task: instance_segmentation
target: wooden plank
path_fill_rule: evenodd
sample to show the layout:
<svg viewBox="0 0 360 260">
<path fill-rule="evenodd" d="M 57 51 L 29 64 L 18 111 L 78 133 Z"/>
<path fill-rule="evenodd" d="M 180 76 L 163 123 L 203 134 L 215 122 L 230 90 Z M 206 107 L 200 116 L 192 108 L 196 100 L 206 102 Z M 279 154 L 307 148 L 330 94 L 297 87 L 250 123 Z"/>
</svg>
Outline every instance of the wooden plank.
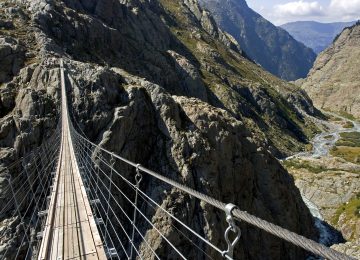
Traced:
<svg viewBox="0 0 360 260">
<path fill-rule="evenodd" d="M 57 166 L 54 189 L 51 194 L 51 199 L 48 217 L 44 232 L 46 234 L 42 242 L 39 257 L 38 259 L 102 259 L 106 259 L 105 252 L 103 246 L 91 209 L 84 185 L 81 178 L 74 151 L 69 128 L 67 102 L 66 104 L 65 86 L 63 66 L 61 65 L 60 73 L 61 77 L 62 107 L 62 131 L 61 152 Z"/>
<path fill-rule="evenodd" d="M 48 213 L 47 218 L 43 232 L 43 237 L 38 256 L 38 259 L 44 260 L 48 258 L 48 254 L 50 251 L 49 247 L 49 243 L 52 239 L 52 226 L 54 222 L 55 216 L 55 208 L 57 197 L 58 186 L 63 158 L 64 154 L 63 153 L 64 134 L 62 131 L 62 135 L 61 137 L 62 139 L 60 147 L 60 152 L 56 170 L 55 181 L 54 181 L 52 190 L 50 196 L 51 196 Z"/>
<path fill-rule="evenodd" d="M 64 243 L 65 241 L 64 250 L 64 259 L 69 259 L 79 257 L 81 256 L 79 243 L 81 243 L 81 241 L 79 241 L 79 238 L 77 232 L 78 227 L 76 223 L 71 225 L 66 226 L 64 237 Z"/>
</svg>

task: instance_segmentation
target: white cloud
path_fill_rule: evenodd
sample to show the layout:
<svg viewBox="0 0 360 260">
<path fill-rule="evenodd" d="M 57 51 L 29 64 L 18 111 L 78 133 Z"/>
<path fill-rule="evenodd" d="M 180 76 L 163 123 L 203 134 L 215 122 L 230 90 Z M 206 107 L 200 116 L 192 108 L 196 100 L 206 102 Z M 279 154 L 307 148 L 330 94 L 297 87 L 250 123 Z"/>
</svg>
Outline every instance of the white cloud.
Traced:
<svg viewBox="0 0 360 260">
<path fill-rule="evenodd" d="M 283 4 L 279 4 L 264 10 L 258 10 L 265 18 L 271 21 L 276 25 L 280 25 L 287 22 L 296 21 L 308 21 L 310 20 L 322 22 L 330 22 L 353 21 L 360 19 L 360 0 L 329 0 L 328 4 L 324 4 L 319 0 L 299 0 L 291 1 Z"/>
<path fill-rule="evenodd" d="M 276 5 L 274 9 L 278 17 L 279 16 L 315 16 L 322 15 L 324 11 L 324 9 L 317 1 L 309 2 L 305 2 L 301 0 L 300 1 L 290 2 L 284 4 Z"/>
<path fill-rule="evenodd" d="M 360 12 L 360 0 L 331 0 L 331 2 L 329 6 L 329 10 L 330 12 L 334 12 L 343 16 L 355 15 L 357 17 Z"/>
</svg>

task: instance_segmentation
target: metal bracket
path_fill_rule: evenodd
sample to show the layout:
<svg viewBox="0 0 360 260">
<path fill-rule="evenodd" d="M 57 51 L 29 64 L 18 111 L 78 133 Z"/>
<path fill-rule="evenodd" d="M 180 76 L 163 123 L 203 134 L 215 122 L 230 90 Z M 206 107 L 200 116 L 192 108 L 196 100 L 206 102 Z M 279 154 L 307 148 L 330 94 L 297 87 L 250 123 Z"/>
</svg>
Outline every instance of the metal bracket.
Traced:
<svg viewBox="0 0 360 260">
<path fill-rule="evenodd" d="M 37 239 L 40 240 L 42 239 L 44 234 L 42 230 L 41 232 L 38 232 L 36 236 Z"/>
<path fill-rule="evenodd" d="M 225 258 L 229 259 L 233 259 L 233 254 L 234 248 L 241 236 L 241 232 L 240 228 L 236 225 L 235 220 L 232 214 L 232 212 L 237 206 L 233 204 L 230 203 L 225 206 L 226 220 L 227 221 L 229 225 L 225 232 L 224 236 L 228 246 L 227 250 L 222 252 L 222 256 Z M 232 231 L 236 236 L 233 241 L 230 240 L 229 235 L 230 231 Z"/>
<path fill-rule="evenodd" d="M 96 219 L 95 220 L 97 225 L 103 225 L 104 223 L 103 219 L 102 218 L 98 218 Z"/>
<path fill-rule="evenodd" d="M 115 158 L 114 160 L 115 157 L 113 153 L 111 153 L 111 157 L 110 162 L 112 169 L 114 167 L 115 163 Z"/>
<path fill-rule="evenodd" d="M 115 248 L 108 248 L 106 252 L 106 255 L 111 259 L 114 257 L 118 258 L 118 254 Z"/>
<path fill-rule="evenodd" d="M 95 200 L 91 200 L 90 203 L 92 205 L 99 204 L 100 203 L 100 199 L 93 199 Z"/>
<path fill-rule="evenodd" d="M 39 211 L 38 213 L 38 217 L 43 217 L 47 215 L 48 214 L 48 210 L 42 210 L 44 211 Z"/>
<path fill-rule="evenodd" d="M 138 164 L 136 166 L 136 172 L 135 179 L 137 188 L 138 187 L 142 179 L 142 174 L 140 173 L 140 169 L 138 168 L 142 165 Z"/>
</svg>

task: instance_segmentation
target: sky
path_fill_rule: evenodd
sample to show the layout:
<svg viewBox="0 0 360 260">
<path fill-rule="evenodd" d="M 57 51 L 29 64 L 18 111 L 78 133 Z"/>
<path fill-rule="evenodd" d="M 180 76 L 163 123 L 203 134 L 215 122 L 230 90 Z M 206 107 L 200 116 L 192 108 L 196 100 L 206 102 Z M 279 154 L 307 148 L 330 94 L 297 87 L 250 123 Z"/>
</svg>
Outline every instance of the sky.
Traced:
<svg viewBox="0 0 360 260">
<path fill-rule="evenodd" d="M 308 21 L 331 22 L 352 21 L 360 19 L 360 0 L 247 0 L 248 5 L 254 10 L 262 15 L 262 16 L 276 25 L 280 25 L 288 22 L 297 21 Z"/>
</svg>

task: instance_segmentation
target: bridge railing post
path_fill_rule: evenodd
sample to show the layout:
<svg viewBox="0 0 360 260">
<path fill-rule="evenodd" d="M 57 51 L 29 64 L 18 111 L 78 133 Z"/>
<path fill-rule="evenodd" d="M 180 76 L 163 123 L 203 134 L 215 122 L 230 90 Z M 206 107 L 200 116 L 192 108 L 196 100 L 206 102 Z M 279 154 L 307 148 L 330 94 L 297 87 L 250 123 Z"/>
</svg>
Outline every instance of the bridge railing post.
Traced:
<svg viewBox="0 0 360 260">
<path fill-rule="evenodd" d="M 130 259 L 132 259 L 133 251 L 134 240 L 135 232 L 135 228 L 137 215 L 137 211 L 136 206 L 137 208 L 138 194 L 138 190 L 140 186 L 140 183 L 142 179 L 142 175 L 139 168 L 141 164 L 137 164 L 136 168 L 135 183 L 136 181 L 135 185 L 136 189 L 135 190 L 134 209 L 133 216 L 133 224 L 132 222 L 133 227 L 132 231 L 130 247 Z"/>
<path fill-rule="evenodd" d="M 108 246 L 107 240 L 109 232 L 108 228 L 109 218 L 110 201 L 111 197 L 111 192 L 113 177 L 113 169 L 115 165 L 115 160 L 113 155 L 111 153 L 110 166 L 110 174 L 108 190 L 107 205 L 106 213 L 105 228 L 105 236 L 104 240 L 106 244 L 107 248 L 107 251 L 112 247 Z"/>
</svg>

